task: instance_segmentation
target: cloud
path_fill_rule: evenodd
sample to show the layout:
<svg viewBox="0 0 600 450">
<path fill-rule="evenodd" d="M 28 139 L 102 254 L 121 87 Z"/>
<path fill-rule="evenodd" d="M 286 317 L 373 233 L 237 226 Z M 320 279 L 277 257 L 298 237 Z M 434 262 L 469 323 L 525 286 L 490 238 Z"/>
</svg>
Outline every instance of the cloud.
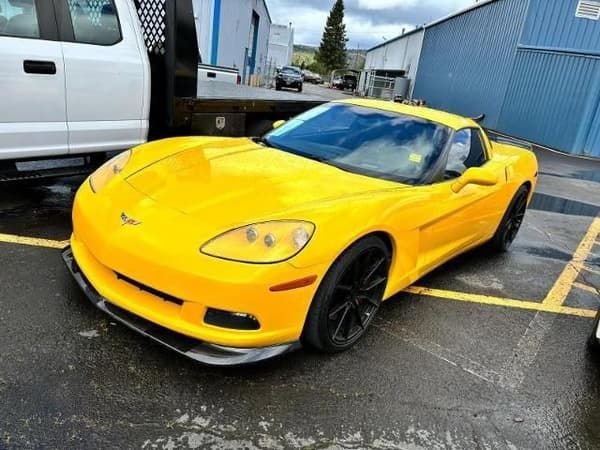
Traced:
<svg viewBox="0 0 600 450">
<path fill-rule="evenodd" d="M 433 21 L 473 4 L 475 0 L 345 0 L 346 12 L 345 21 L 349 39 L 349 47 L 369 48 L 383 41 L 383 37 L 390 39 L 400 34 L 403 28 L 409 30 L 418 25 Z M 318 45 L 330 10 L 335 0 L 302 0 L 266 0 L 274 22 L 284 24 L 292 22 L 295 30 L 295 43 Z"/>
<path fill-rule="evenodd" d="M 357 2 L 358 8 L 366 10 L 373 10 L 406 9 L 415 8 L 416 6 L 439 7 L 450 10 L 454 9 L 458 10 L 474 2 L 470 0 L 447 0 L 443 1 L 435 0 L 358 0 Z"/>
</svg>

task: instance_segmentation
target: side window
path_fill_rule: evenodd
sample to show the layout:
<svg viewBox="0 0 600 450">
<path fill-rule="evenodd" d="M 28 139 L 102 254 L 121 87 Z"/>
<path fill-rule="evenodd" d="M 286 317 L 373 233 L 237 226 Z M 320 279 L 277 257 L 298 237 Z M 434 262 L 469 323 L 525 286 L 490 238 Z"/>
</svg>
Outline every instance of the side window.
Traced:
<svg viewBox="0 0 600 450">
<path fill-rule="evenodd" d="M 35 0 L 0 0 L 0 36 L 22 37 L 29 38 L 39 38 L 40 34 L 37 14 Z"/>
<path fill-rule="evenodd" d="M 112 0 L 68 0 L 69 10 L 73 26 L 75 42 L 100 45 L 113 45 L 121 40 L 121 34 L 116 9 Z"/>
<path fill-rule="evenodd" d="M 478 167 L 484 164 L 486 160 L 484 146 L 479 133 L 476 129 L 463 129 L 456 133 L 452 142 L 448 155 L 448 159 L 445 174 L 445 179 L 451 179 L 461 176 L 469 167 Z"/>
</svg>

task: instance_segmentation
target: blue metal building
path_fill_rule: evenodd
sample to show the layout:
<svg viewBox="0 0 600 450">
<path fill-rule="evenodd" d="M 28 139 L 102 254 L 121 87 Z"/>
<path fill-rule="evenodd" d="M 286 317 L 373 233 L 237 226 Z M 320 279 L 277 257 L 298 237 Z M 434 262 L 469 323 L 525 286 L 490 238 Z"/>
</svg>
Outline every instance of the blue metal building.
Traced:
<svg viewBox="0 0 600 450">
<path fill-rule="evenodd" d="M 426 28 L 413 97 L 425 99 L 431 106 L 465 115 L 487 114 L 484 126 L 570 153 L 600 157 L 600 1 L 584 0 L 490 0 L 431 24 Z"/>
</svg>

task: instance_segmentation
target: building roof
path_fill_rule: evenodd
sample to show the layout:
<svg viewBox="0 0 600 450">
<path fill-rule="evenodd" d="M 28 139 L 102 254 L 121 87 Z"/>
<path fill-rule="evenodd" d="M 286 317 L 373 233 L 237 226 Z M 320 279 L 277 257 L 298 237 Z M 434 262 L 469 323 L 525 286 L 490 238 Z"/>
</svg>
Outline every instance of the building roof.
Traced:
<svg viewBox="0 0 600 450">
<path fill-rule="evenodd" d="M 271 15 L 267 4 L 266 0 L 263 0 L 263 3 L 269 19 L 270 24 L 272 24 L 273 23 Z"/>
<path fill-rule="evenodd" d="M 440 24 L 458 16 L 462 15 L 475 9 L 485 6 L 499 0 L 483 0 L 477 2 L 470 6 L 448 15 L 423 26 L 419 26 L 413 30 L 398 36 L 387 41 L 377 45 L 367 50 L 367 53 L 377 49 L 409 36 L 415 33 Z"/>
<path fill-rule="evenodd" d="M 370 52 L 377 49 L 385 46 L 399 40 L 424 30 L 424 26 L 418 26 L 418 27 L 412 30 L 393 38 L 389 40 L 379 44 L 367 50 L 367 52 Z"/>
</svg>

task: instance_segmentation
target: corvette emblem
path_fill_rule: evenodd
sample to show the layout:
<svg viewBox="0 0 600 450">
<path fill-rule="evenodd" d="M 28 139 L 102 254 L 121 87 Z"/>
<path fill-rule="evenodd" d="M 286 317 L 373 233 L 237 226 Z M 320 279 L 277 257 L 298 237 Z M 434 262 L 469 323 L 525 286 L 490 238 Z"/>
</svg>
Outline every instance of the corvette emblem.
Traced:
<svg viewBox="0 0 600 450">
<path fill-rule="evenodd" d="M 142 222 L 138 221 L 127 216 L 127 214 L 123 212 L 120 217 L 122 226 L 128 225 L 135 226 L 141 225 Z"/>
</svg>

